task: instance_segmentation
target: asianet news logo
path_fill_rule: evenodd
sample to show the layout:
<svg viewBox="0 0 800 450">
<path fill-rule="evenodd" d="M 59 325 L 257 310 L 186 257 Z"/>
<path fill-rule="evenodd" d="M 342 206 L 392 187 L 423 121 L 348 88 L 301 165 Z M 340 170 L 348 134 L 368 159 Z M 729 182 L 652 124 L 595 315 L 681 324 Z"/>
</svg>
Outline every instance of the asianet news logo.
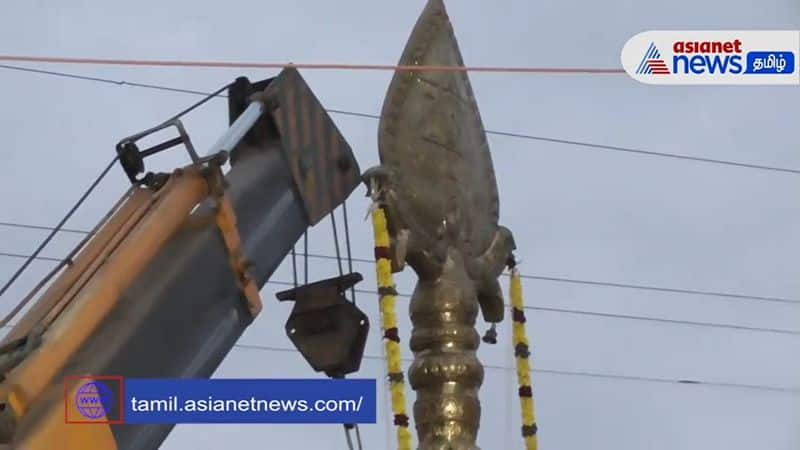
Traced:
<svg viewBox="0 0 800 450">
<path fill-rule="evenodd" d="M 800 84 L 796 62 L 800 44 L 800 31 L 652 31 L 639 34 L 630 39 L 623 49 L 621 58 L 623 66 L 627 73 L 636 80 L 651 84 Z"/>
<path fill-rule="evenodd" d="M 694 42 L 678 41 L 673 44 L 673 72 L 686 74 L 723 73 L 740 74 L 743 70 L 741 42 L 738 38 L 732 41 L 714 41 Z"/>
</svg>

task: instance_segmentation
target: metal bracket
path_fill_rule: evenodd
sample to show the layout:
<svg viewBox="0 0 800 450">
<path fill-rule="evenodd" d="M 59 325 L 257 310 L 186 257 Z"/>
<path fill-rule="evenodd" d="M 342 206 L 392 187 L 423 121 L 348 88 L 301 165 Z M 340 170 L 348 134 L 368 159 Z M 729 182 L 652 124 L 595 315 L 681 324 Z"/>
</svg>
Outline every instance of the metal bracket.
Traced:
<svg viewBox="0 0 800 450">
<path fill-rule="evenodd" d="M 217 157 L 213 162 L 211 170 L 207 176 L 211 194 L 216 199 L 217 205 L 215 220 L 220 231 L 229 257 L 229 262 L 234 273 L 237 285 L 244 295 L 246 300 L 248 309 L 252 317 L 256 317 L 263 308 L 258 286 L 248 270 L 251 264 L 243 255 L 241 239 L 236 224 L 236 215 L 229 198 L 225 191 L 224 180 L 220 166 L 224 159 Z"/>
<path fill-rule="evenodd" d="M 230 130 L 238 130 L 240 124 L 247 127 L 244 131 L 253 130 L 256 136 L 262 135 L 265 140 L 279 139 L 298 193 L 303 202 L 309 222 L 314 226 L 346 199 L 359 183 L 360 169 L 351 148 L 327 112 L 309 86 L 294 67 L 286 67 L 277 77 L 251 84 L 247 79 L 238 79 L 231 89 L 229 97 L 229 109 L 233 122 Z M 211 149 L 233 150 L 232 146 L 224 146 L 222 140 Z M 263 142 L 252 146 L 264 148 Z"/>
<path fill-rule="evenodd" d="M 363 357 L 363 353 L 369 328 L 368 318 L 360 309 L 344 297 L 343 292 L 352 287 L 364 277 L 359 273 L 350 273 L 338 277 L 323 280 L 277 293 L 276 296 L 279 301 L 294 301 L 295 304 L 285 327 L 288 336 L 315 371 L 322 372 L 333 378 L 340 378 L 359 369 Z"/>
<path fill-rule="evenodd" d="M 184 145 L 190 157 L 195 164 L 200 163 L 200 158 L 196 152 L 188 134 L 185 129 L 182 123 L 179 119 L 171 119 L 159 125 L 127 137 L 123 139 L 116 145 L 116 149 L 121 165 L 131 182 L 135 184 L 146 183 L 154 176 L 151 172 L 141 178 L 137 178 L 137 175 L 145 171 L 144 158 L 145 158 L 182 144 Z M 136 142 L 152 134 L 171 127 L 175 127 L 178 132 L 179 136 L 148 148 L 144 150 L 139 150 Z"/>
</svg>

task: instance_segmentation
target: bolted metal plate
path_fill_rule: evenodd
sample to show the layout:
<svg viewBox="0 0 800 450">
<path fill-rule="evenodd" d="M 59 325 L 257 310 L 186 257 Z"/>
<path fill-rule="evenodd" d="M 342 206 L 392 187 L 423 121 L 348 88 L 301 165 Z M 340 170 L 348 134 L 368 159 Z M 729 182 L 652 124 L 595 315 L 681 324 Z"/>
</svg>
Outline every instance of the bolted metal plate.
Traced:
<svg viewBox="0 0 800 450">
<path fill-rule="evenodd" d="M 343 202 L 360 182 L 360 169 L 350 147 L 330 117 L 297 70 L 293 68 L 285 68 L 268 86 L 264 93 L 269 115 L 273 118 L 285 150 L 291 172 L 304 203 L 310 222 L 314 225 L 325 216 L 334 206 Z"/>
</svg>

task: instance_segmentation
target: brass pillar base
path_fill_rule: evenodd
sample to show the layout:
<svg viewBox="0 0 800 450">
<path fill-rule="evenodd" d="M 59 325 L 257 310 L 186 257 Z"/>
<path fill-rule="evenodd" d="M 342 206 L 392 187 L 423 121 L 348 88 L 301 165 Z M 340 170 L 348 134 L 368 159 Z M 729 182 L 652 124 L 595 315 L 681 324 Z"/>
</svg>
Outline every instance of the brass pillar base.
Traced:
<svg viewBox="0 0 800 450">
<path fill-rule="evenodd" d="M 413 409 L 420 450 L 477 450 L 476 441 L 480 420 L 480 407 L 478 392 L 483 380 L 483 368 L 475 355 L 481 339 L 474 327 L 478 309 L 478 302 L 473 283 L 469 282 L 463 262 L 456 252 L 450 254 L 456 253 L 455 258 L 449 257 L 440 276 L 434 280 L 420 280 L 411 299 L 410 310 L 413 327 L 410 344 L 416 358 L 409 370 L 409 382 L 418 395 Z"/>
</svg>

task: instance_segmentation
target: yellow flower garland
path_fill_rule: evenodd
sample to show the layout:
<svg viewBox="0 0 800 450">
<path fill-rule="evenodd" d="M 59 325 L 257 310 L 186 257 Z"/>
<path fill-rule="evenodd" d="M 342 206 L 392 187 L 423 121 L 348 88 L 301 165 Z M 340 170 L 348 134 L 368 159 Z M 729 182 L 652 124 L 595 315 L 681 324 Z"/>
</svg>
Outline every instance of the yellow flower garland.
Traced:
<svg viewBox="0 0 800 450">
<path fill-rule="evenodd" d="M 406 411 L 404 381 L 395 308 L 397 294 L 393 279 L 389 247 L 390 243 L 385 212 L 380 206 L 373 208 L 372 216 L 375 244 L 376 265 L 378 289 L 380 297 L 380 312 L 387 363 L 389 383 L 391 395 L 391 404 L 394 415 L 394 423 L 397 429 L 398 450 L 411 450 L 412 442 L 408 427 L 409 421 Z"/>
<path fill-rule="evenodd" d="M 528 340 L 526 335 L 524 307 L 521 283 L 519 272 L 516 267 L 511 266 L 510 292 L 512 307 L 512 334 L 516 360 L 516 369 L 519 387 L 519 391 L 522 419 L 522 434 L 525 441 L 526 450 L 537 450 L 538 446 L 537 435 L 537 428 L 534 411 L 534 402 L 532 394 L 531 373 L 529 359 L 530 353 Z"/>
</svg>

